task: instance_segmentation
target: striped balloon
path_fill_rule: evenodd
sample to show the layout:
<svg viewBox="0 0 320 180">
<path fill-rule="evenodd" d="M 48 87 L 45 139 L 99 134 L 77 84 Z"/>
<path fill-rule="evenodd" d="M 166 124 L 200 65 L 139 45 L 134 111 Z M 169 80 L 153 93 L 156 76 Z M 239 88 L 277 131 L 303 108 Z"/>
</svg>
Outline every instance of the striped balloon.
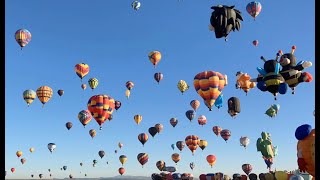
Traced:
<svg viewBox="0 0 320 180">
<path fill-rule="evenodd" d="M 176 144 L 176 146 L 180 151 L 181 152 L 185 146 L 185 142 L 183 141 L 177 141 Z"/>
<path fill-rule="evenodd" d="M 194 87 L 197 92 L 204 100 L 205 104 L 209 109 L 211 111 L 212 111 L 212 107 L 219 96 L 224 87 L 227 85 L 227 80 L 226 75 L 222 75 L 221 73 L 212 71 L 203 71 L 205 72 L 198 73 L 194 78 Z"/>
<path fill-rule="evenodd" d="M 31 40 L 31 36 L 32 37 L 30 32 L 26 29 L 20 29 L 16 31 L 15 34 L 15 39 L 19 45 L 20 45 L 21 49 L 27 45 Z"/>
<path fill-rule="evenodd" d="M 117 100 L 115 102 L 115 106 L 116 112 L 121 106 L 121 102 Z"/>
<path fill-rule="evenodd" d="M 93 139 L 96 135 L 96 131 L 93 129 L 92 128 L 89 132 L 90 135 Z"/>
<path fill-rule="evenodd" d="M 206 146 L 207 148 L 208 142 L 205 140 L 200 140 L 199 145 L 199 146 L 203 151 L 205 148 Z"/>
<path fill-rule="evenodd" d="M 137 156 L 137 158 L 139 162 L 142 166 L 143 168 L 143 165 L 147 163 L 149 158 L 147 153 L 139 153 Z"/>
<path fill-rule="evenodd" d="M 134 87 L 134 83 L 131 81 L 127 81 L 126 84 L 127 89 L 130 90 Z"/>
<path fill-rule="evenodd" d="M 231 131 L 230 131 L 226 129 L 225 129 L 221 131 L 221 136 L 227 143 L 227 141 L 231 136 Z"/>
<path fill-rule="evenodd" d="M 92 117 L 90 111 L 87 110 L 83 110 L 78 113 L 78 118 L 81 123 L 84 127 L 91 121 Z"/>
<path fill-rule="evenodd" d="M 28 106 L 33 102 L 36 97 L 36 92 L 30 89 L 29 90 L 25 90 L 23 93 L 23 97 L 26 102 Z"/>
<path fill-rule="evenodd" d="M 248 3 L 246 7 L 247 12 L 255 19 L 260 13 L 262 8 L 261 3 L 256 1 L 254 1 L 249 3 Z"/>
<path fill-rule="evenodd" d="M 98 85 L 99 84 L 98 79 L 94 78 L 90 78 L 88 81 L 88 83 L 92 90 L 96 88 Z"/>
<path fill-rule="evenodd" d="M 89 100 L 87 105 L 88 109 L 91 113 L 91 114 L 99 125 L 100 126 L 100 130 L 102 129 L 102 125 L 109 117 L 113 112 L 115 107 L 115 100 L 111 97 L 107 95 L 93 95 Z"/>
<path fill-rule="evenodd" d="M 140 115 L 135 115 L 134 117 L 134 121 L 137 122 L 135 123 L 139 125 L 142 120 L 142 116 Z"/>
<path fill-rule="evenodd" d="M 148 135 L 146 133 L 142 133 L 138 135 L 138 140 L 142 143 L 143 147 L 144 145 L 147 141 L 148 139 Z"/>
<path fill-rule="evenodd" d="M 163 74 L 159 72 L 154 74 L 154 78 L 158 83 L 159 85 L 159 83 L 163 78 Z"/>
<path fill-rule="evenodd" d="M 171 118 L 170 120 L 170 124 L 174 127 L 177 125 L 178 121 L 176 118 Z"/>
<path fill-rule="evenodd" d="M 127 161 L 127 157 L 125 155 L 121 155 L 120 157 L 119 155 L 119 161 L 120 161 L 122 165 Z"/>
<path fill-rule="evenodd" d="M 194 153 L 199 145 L 200 141 L 199 137 L 195 135 L 190 135 L 185 138 L 185 143 L 188 147 L 192 153 L 193 156 L 194 154 Z"/>
<path fill-rule="evenodd" d="M 163 129 L 163 125 L 158 123 L 158 124 L 155 125 L 155 127 L 157 131 L 157 133 L 160 133 Z"/>
<path fill-rule="evenodd" d="M 84 63 L 79 63 L 81 64 L 76 64 L 74 69 L 76 73 L 81 79 L 81 80 L 88 74 L 90 70 L 89 65 Z"/>
<path fill-rule="evenodd" d="M 179 154 L 178 153 L 174 153 L 174 155 L 173 153 L 171 157 L 172 159 L 175 163 L 179 162 L 181 158 Z"/>
<path fill-rule="evenodd" d="M 166 166 L 166 163 L 163 161 L 161 160 L 156 162 L 156 167 L 161 171 L 163 171 Z"/>
<path fill-rule="evenodd" d="M 200 104 L 200 101 L 196 100 L 192 100 L 190 103 L 191 106 L 194 110 L 195 111 L 199 108 Z"/>
<path fill-rule="evenodd" d="M 41 102 L 43 105 L 49 101 L 53 94 L 53 92 L 51 88 L 47 86 L 42 86 L 38 88 L 36 92 L 38 98 Z"/>
<path fill-rule="evenodd" d="M 161 60 L 161 56 L 162 57 L 160 52 L 158 51 L 153 51 L 149 53 L 148 56 L 148 57 L 150 61 L 154 66 L 155 68 L 156 66 L 159 62 Z"/>
<path fill-rule="evenodd" d="M 218 136 L 219 136 L 222 130 L 222 128 L 218 126 L 214 126 L 212 129 L 214 133 Z"/>
<path fill-rule="evenodd" d="M 242 169 L 248 176 L 252 170 L 252 166 L 249 164 L 243 164 L 242 167 Z"/>
</svg>

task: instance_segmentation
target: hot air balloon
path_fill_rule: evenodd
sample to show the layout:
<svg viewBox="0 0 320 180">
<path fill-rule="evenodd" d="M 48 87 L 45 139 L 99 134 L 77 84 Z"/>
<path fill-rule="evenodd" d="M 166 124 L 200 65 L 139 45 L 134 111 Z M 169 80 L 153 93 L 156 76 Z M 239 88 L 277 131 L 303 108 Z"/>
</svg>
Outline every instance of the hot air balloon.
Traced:
<svg viewBox="0 0 320 180">
<path fill-rule="evenodd" d="M 88 83 L 92 90 L 96 88 L 98 85 L 99 84 L 98 79 L 94 78 L 90 78 L 88 81 Z"/>
<path fill-rule="evenodd" d="M 83 110 L 78 113 L 78 118 L 82 125 L 85 127 L 91 120 L 92 119 L 91 112 L 87 110 Z"/>
<path fill-rule="evenodd" d="M 71 179 L 74 177 L 70 174 L 69 177 Z"/>
<path fill-rule="evenodd" d="M 93 160 L 93 164 L 97 164 L 99 162 L 97 160 Z"/>
<path fill-rule="evenodd" d="M 199 147 L 203 150 L 207 147 L 208 143 L 206 140 L 200 140 Z"/>
<path fill-rule="evenodd" d="M 80 166 L 83 166 L 83 163 L 80 163 Z"/>
<path fill-rule="evenodd" d="M 88 64 L 82 63 L 78 64 L 76 64 L 74 69 L 77 75 L 80 77 L 81 81 L 82 81 L 83 78 L 88 74 L 90 69 Z"/>
<path fill-rule="evenodd" d="M 143 145 L 144 147 L 144 145 L 147 141 L 148 139 L 148 135 L 146 133 L 142 133 L 138 135 L 138 139 L 141 143 Z"/>
<path fill-rule="evenodd" d="M 212 155 L 208 155 L 206 158 L 207 161 L 211 167 L 211 169 L 214 164 L 215 164 L 216 160 L 216 156 Z"/>
<path fill-rule="evenodd" d="M 298 141 L 297 146 L 297 154 L 298 160 L 297 160 L 300 172 L 307 172 L 311 175 L 315 177 L 315 129 L 312 129 L 311 125 L 305 124 L 298 127 L 295 132 L 295 137 L 296 137 Z"/>
<path fill-rule="evenodd" d="M 185 142 L 183 141 L 177 141 L 176 144 L 177 147 L 180 151 L 181 152 L 185 146 Z"/>
<path fill-rule="evenodd" d="M 200 141 L 198 136 L 194 135 L 190 135 L 185 138 L 185 143 L 188 147 L 192 153 L 193 156 L 194 154 L 194 153 L 199 145 Z"/>
<path fill-rule="evenodd" d="M 131 93 L 130 90 L 127 89 L 125 92 L 125 94 L 128 100 L 128 98 L 129 98 Z"/>
<path fill-rule="evenodd" d="M 261 3 L 256 1 L 254 1 L 249 3 L 248 3 L 246 7 L 247 12 L 255 19 L 260 13 L 262 8 Z"/>
<path fill-rule="evenodd" d="M 252 180 L 258 180 L 258 178 L 257 174 L 253 173 L 250 173 L 249 175 L 249 179 Z M 286 179 L 288 178 L 284 179 L 284 180 L 288 180 Z M 280 180 L 282 179 L 277 179 Z"/>
<path fill-rule="evenodd" d="M 121 166 L 118 170 L 118 171 L 121 176 L 125 173 L 125 169 L 122 167 Z"/>
<path fill-rule="evenodd" d="M 26 160 L 27 159 L 23 158 L 20 160 L 23 165 L 26 161 Z"/>
<path fill-rule="evenodd" d="M 240 146 L 244 146 L 244 148 L 246 148 L 250 142 L 250 139 L 247 137 L 241 137 L 240 140 Z"/>
<path fill-rule="evenodd" d="M 114 151 L 116 155 L 118 151 L 116 149 L 115 151 Z"/>
<path fill-rule="evenodd" d="M 156 127 L 150 127 L 148 130 L 148 131 L 153 138 L 158 132 Z"/>
<path fill-rule="evenodd" d="M 15 39 L 20 46 L 22 51 L 22 48 L 26 46 L 31 40 L 32 35 L 31 34 L 27 29 L 20 29 L 16 31 L 15 34 Z"/>
<path fill-rule="evenodd" d="M 163 74 L 159 72 L 154 74 L 154 78 L 158 83 L 159 85 L 159 83 L 163 78 Z"/>
<path fill-rule="evenodd" d="M 38 98 L 41 102 L 43 105 L 49 101 L 53 94 L 53 92 L 51 88 L 47 86 L 42 86 L 38 88 L 36 92 Z"/>
<path fill-rule="evenodd" d="M 193 110 L 188 110 L 188 112 L 187 110 L 185 114 L 186 116 L 190 121 L 190 122 L 194 119 L 195 115 L 195 111 Z"/>
<path fill-rule="evenodd" d="M 101 149 L 98 153 L 98 154 L 101 158 L 101 159 L 105 156 L 105 152 L 102 150 Z"/>
<path fill-rule="evenodd" d="M 179 154 L 178 153 L 174 153 L 174 155 L 173 153 L 171 157 L 173 161 L 177 164 L 177 162 L 179 162 L 181 158 Z"/>
<path fill-rule="evenodd" d="M 219 136 L 222 130 L 222 128 L 218 126 L 213 126 L 212 131 L 213 129 L 213 132 L 217 135 L 215 136 Z"/>
<path fill-rule="evenodd" d="M 255 40 L 252 42 L 254 46 L 258 46 L 259 43 L 258 40 Z"/>
<path fill-rule="evenodd" d="M 84 91 L 87 87 L 87 85 L 86 84 L 82 84 L 81 87 Z"/>
<path fill-rule="evenodd" d="M 195 165 L 192 161 L 189 165 L 189 166 L 191 169 L 192 171 L 195 167 Z"/>
<path fill-rule="evenodd" d="M 47 146 L 47 147 L 51 153 L 55 150 L 56 146 L 56 144 L 54 143 L 49 143 Z"/>
<path fill-rule="evenodd" d="M 28 150 L 32 153 L 34 152 L 34 148 L 33 147 Z"/>
<path fill-rule="evenodd" d="M 266 164 L 269 169 L 270 170 L 273 163 L 274 153 L 274 149 L 272 144 L 271 137 L 270 133 L 262 132 L 261 135 L 262 138 L 258 138 L 256 143 L 257 151 L 260 151 L 264 160 Z"/>
<path fill-rule="evenodd" d="M 236 117 L 237 114 L 240 113 L 241 109 L 240 108 L 240 100 L 236 97 L 232 97 L 228 99 L 228 112 L 231 117 Z"/>
<path fill-rule="evenodd" d="M 171 144 L 171 148 L 174 150 L 175 149 L 175 145 L 173 144 Z"/>
<path fill-rule="evenodd" d="M 127 160 L 127 157 L 125 155 L 121 155 L 120 157 L 119 155 L 119 161 L 120 161 L 122 165 L 122 167 Z"/>
<path fill-rule="evenodd" d="M 118 110 L 121 106 L 121 102 L 117 100 L 115 100 L 115 109 Z"/>
<path fill-rule="evenodd" d="M 181 92 L 183 96 L 183 93 L 189 89 L 189 85 L 185 82 L 187 81 L 181 80 L 180 80 L 177 85 L 178 88 Z"/>
<path fill-rule="evenodd" d="M 163 125 L 158 123 L 158 125 L 157 123 L 154 127 L 156 128 L 158 134 L 159 133 L 163 130 Z"/>
<path fill-rule="evenodd" d="M 209 28 L 210 30 L 215 32 L 215 36 L 216 38 L 220 38 L 225 37 L 225 41 L 227 41 L 227 38 L 232 29 L 232 31 L 238 30 L 239 31 L 241 27 L 241 21 L 243 21 L 243 19 L 240 11 L 236 9 L 234 9 L 234 6 L 219 5 L 217 6 L 213 6 L 210 8 L 214 10 L 211 15 Z"/>
<path fill-rule="evenodd" d="M 123 144 L 119 142 L 118 145 L 119 148 L 121 149 L 123 146 Z"/>
<path fill-rule="evenodd" d="M 190 105 L 194 110 L 195 111 L 199 108 L 200 104 L 200 101 L 196 100 L 192 100 L 190 103 Z"/>
<path fill-rule="evenodd" d="M 115 105 L 115 100 L 111 97 L 107 95 L 93 95 L 89 100 L 87 105 L 88 109 L 91 113 L 91 114 L 99 125 L 100 126 L 100 130 L 102 129 L 102 125 L 109 117 L 113 112 Z"/>
<path fill-rule="evenodd" d="M 11 172 L 14 173 L 15 172 L 15 168 L 11 168 Z"/>
<path fill-rule="evenodd" d="M 216 99 L 220 96 L 221 92 L 223 89 L 227 84 L 227 76 L 222 74 L 218 72 L 210 71 L 203 71 L 205 72 L 198 73 L 194 78 L 194 87 L 197 92 L 204 100 L 205 104 L 209 109 L 211 111 L 212 111 L 212 107 L 215 103 Z"/>
<path fill-rule="evenodd" d="M 147 163 L 149 158 L 147 153 L 139 153 L 137 156 L 137 158 L 139 162 L 142 166 L 143 168 L 143 165 Z"/>
<path fill-rule="evenodd" d="M 139 9 L 141 5 L 142 4 L 138 1 L 133 1 L 131 5 L 133 9 L 137 11 L 138 9 L 139 11 Z"/>
<path fill-rule="evenodd" d="M 278 180 L 287 180 L 288 178 L 288 174 L 286 172 L 282 171 L 276 171 L 275 174 L 275 178 Z"/>
<path fill-rule="evenodd" d="M 43 176 L 43 174 L 39 174 L 39 175 L 40 180 Z"/>
<path fill-rule="evenodd" d="M 236 89 L 240 89 L 239 88 L 243 90 L 246 94 L 247 96 L 247 92 L 248 93 L 250 89 L 254 88 L 256 86 L 255 82 L 252 82 L 250 81 L 251 77 L 249 74 L 240 72 L 239 70 L 236 74 L 237 78 L 236 85 Z"/>
<path fill-rule="evenodd" d="M 135 115 L 134 117 L 134 121 L 137 122 L 135 123 L 139 125 L 142 120 L 142 116 L 140 115 Z"/>
<path fill-rule="evenodd" d="M 61 96 L 64 94 L 64 90 L 61 90 L 61 89 L 57 91 L 58 95 Z"/>
<path fill-rule="evenodd" d="M 22 151 L 17 151 L 16 154 L 19 159 L 22 155 L 23 154 Z"/>
<path fill-rule="evenodd" d="M 52 169 L 48 169 L 48 172 L 52 171 L 50 170 Z"/>
<path fill-rule="evenodd" d="M 206 124 L 207 120 L 205 116 L 203 115 L 202 115 L 198 117 L 198 124 L 203 126 L 204 125 Z"/>
<path fill-rule="evenodd" d="M 96 130 L 92 129 L 89 131 L 90 136 L 93 138 L 96 136 Z"/>
<path fill-rule="evenodd" d="M 149 59 L 154 66 L 155 68 L 156 66 L 159 62 L 161 59 L 161 53 L 158 51 L 153 51 L 149 53 L 148 56 Z"/>
<path fill-rule="evenodd" d="M 252 166 L 249 164 L 243 164 L 242 167 L 242 169 L 248 176 L 252 170 Z"/>
<path fill-rule="evenodd" d="M 34 176 L 32 173 L 31 175 L 32 179 Z"/>
<path fill-rule="evenodd" d="M 28 89 L 30 90 L 25 90 L 23 93 L 23 97 L 28 106 L 33 102 L 36 97 L 36 92 L 32 91 L 34 90 Z"/>
<path fill-rule="evenodd" d="M 126 84 L 127 89 L 130 90 L 134 87 L 134 83 L 131 81 L 127 81 Z"/>
<path fill-rule="evenodd" d="M 221 131 L 221 136 L 227 143 L 228 140 L 231 136 L 231 131 L 227 130 L 229 129 L 225 129 Z"/>
<path fill-rule="evenodd" d="M 270 105 L 272 106 L 268 109 L 267 110 L 265 113 L 267 115 L 272 118 L 276 116 L 280 108 L 280 105 L 278 104 L 272 104 L 274 105 Z"/>
<path fill-rule="evenodd" d="M 177 118 L 172 118 L 170 119 L 170 123 L 174 128 L 178 123 L 178 122 Z"/>
<path fill-rule="evenodd" d="M 72 128 L 73 124 L 71 122 L 67 122 L 66 124 L 66 128 L 69 130 Z"/>
<path fill-rule="evenodd" d="M 161 160 L 156 162 L 156 167 L 161 171 L 163 171 L 166 166 L 166 163 L 163 161 Z"/>
</svg>

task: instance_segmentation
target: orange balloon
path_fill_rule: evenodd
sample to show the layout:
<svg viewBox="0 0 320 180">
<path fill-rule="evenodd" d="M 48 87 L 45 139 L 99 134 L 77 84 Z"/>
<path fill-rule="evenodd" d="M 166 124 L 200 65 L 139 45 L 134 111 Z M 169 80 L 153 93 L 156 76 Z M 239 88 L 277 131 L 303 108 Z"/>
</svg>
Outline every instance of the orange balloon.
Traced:
<svg viewBox="0 0 320 180">
<path fill-rule="evenodd" d="M 302 156 L 299 158 L 302 158 L 306 164 L 306 166 L 305 164 L 306 170 L 310 175 L 315 176 L 315 129 L 313 129 L 309 134 L 308 136 L 301 140 L 299 140 L 297 146 L 298 156 Z"/>
<path fill-rule="evenodd" d="M 208 155 L 206 158 L 207 161 L 211 167 L 211 169 L 214 164 L 215 164 L 216 160 L 216 156 L 212 155 Z"/>
</svg>

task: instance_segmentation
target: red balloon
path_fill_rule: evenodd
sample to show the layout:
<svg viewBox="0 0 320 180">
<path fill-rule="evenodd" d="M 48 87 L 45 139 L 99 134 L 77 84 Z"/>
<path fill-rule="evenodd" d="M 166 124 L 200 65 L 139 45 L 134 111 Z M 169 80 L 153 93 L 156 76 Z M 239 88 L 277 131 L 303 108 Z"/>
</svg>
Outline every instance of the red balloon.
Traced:
<svg viewBox="0 0 320 180">
<path fill-rule="evenodd" d="M 15 168 L 11 168 L 11 172 L 14 173 L 15 172 Z"/>
<path fill-rule="evenodd" d="M 258 46 L 258 42 L 259 44 L 258 40 L 254 40 L 253 43 L 254 46 Z"/>
<path fill-rule="evenodd" d="M 118 169 L 120 175 L 123 175 L 125 172 L 125 170 L 122 166 L 120 169 L 119 167 L 119 171 Z"/>
</svg>

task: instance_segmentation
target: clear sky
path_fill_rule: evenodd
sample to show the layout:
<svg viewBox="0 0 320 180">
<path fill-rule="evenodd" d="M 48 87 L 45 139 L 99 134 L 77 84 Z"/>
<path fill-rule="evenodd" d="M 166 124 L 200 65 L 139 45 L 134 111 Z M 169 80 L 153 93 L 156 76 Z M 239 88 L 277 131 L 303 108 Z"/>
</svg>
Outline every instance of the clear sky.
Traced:
<svg viewBox="0 0 320 180">
<path fill-rule="evenodd" d="M 230 175 L 243 172 L 241 168 L 242 164 L 249 163 L 253 166 L 253 173 L 267 172 L 266 165 L 256 149 L 256 141 L 263 130 L 272 134 L 273 145 L 278 145 L 279 153 L 272 167 L 278 170 L 292 170 L 297 168 L 296 146 L 297 142 L 294 134 L 297 127 L 306 123 L 314 127 L 315 82 L 300 84 L 293 96 L 289 90 L 286 95 L 279 95 L 276 102 L 270 93 L 252 89 L 246 97 L 244 92 L 235 88 L 236 72 L 241 71 L 256 77 L 258 73 L 255 67 L 263 67 L 263 63 L 260 59 L 261 54 L 267 59 L 273 59 L 277 51 L 290 52 L 292 44 L 297 46 L 295 53 L 298 61 L 305 60 L 315 63 L 315 0 L 304 3 L 286 0 L 271 1 L 261 0 L 262 10 L 255 22 L 244 7 L 251 1 L 225 0 L 180 1 L 174 0 L 141 0 L 141 9 L 135 12 L 131 7 L 131 1 L 126 0 L 90 1 L 79 0 L 57 1 L 39 1 L 27 2 L 16 0 L 6 0 L 5 76 L 5 134 L 5 167 L 8 172 L 7 178 L 28 178 L 32 173 L 37 177 L 41 173 L 48 179 L 50 169 L 53 176 L 61 179 L 71 174 L 75 177 L 84 177 L 84 172 L 90 177 L 108 177 L 118 175 L 118 168 L 122 166 L 118 159 L 123 154 L 129 158 L 124 166 L 126 170 L 125 175 L 150 175 L 155 172 L 160 173 L 155 164 L 159 160 L 164 160 L 167 165 L 176 165 L 171 159 L 171 154 L 180 150 L 169 147 L 192 133 L 209 142 L 203 153 L 199 147 L 193 157 L 187 146 L 182 150 L 180 162 L 176 166 L 180 173 L 189 172 L 198 178 L 201 173 L 222 172 Z M 223 90 L 224 100 L 223 107 L 218 111 L 216 107 L 210 112 L 193 87 L 193 79 L 196 74 L 206 70 L 212 70 L 228 75 L 229 84 Z M 230 33 L 228 42 L 215 38 L 214 33 L 208 30 L 211 11 L 210 6 L 220 4 L 233 5 L 243 13 L 242 30 Z M 79 111 L 86 109 L 89 98 L 97 94 L 107 94 L 122 102 L 122 106 L 118 111 L 113 113 L 113 121 L 104 123 L 101 132 L 94 118 L 84 129 L 77 117 Z M 28 107 L 22 97 L 23 90 L 35 89 L 44 85 L 51 87 L 54 92 L 52 99 L 43 107 L 38 98 Z M 100 81 L 98 87 L 92 91 L 89 86 L 84 92 L 81 88 L 81 82 L 74 70 L 75 63 L 88 63 L 91 70 L 82 82 L 87 82 L 89 78 L 94 77 Z M 27 28 L 32 34 L 32 41 L 21 51 L 14 38 L 15 31 L 21 28 Z M 137 135 L 143 132 L 148 133 L 148 128 L 160 122 L 164 127 L 163 131 L 153 139 L 151 135 L 143 148 L 138 140 Z M 239 97 L 241 104 L 241 112 L 234 120 L 227 112 L 227 99 L 233 96 Z M 185 112 L 192 108 L 189 104 L 192 99 L 200 100 L 201 104 L 192 123 L 185 117 Z M 231 131 L 232 135 L 227 143 L 220 137 L 216 137 L 212 130 L 215 124 Z M 155 69 L 146 56 L 153 50 L 162 52 L 162 59 Z M 277 117 L 271 119 L 263 113 L 274 103 L 278 103 L 281 107 Z M 189 90 L 182 96 L 177 87 L 177 82 L 183 78 L 190 86 Z M 149 162 L 142 168 L 136 157 L 139 152 L 149 153 Z M 125 83 L 132 80 L 135 85 L 128 100 L 125 96 Z M 239 140 L 240 136 L 247 136 L 252 140 L 246 150 L 241 146 Z M 211 169 L 205 158 L 209 153 L 217 156 L 216 164 Z M 209 122 L 202 127 L 197 124 L 197 117 L 204 114 Z M 159 85 L 153 78 L 154 72 L 162 72 L 165 76 Z M 23 151 L 23 156 L 27 161 L 23 166 L 15 154 L 19 150 Z M 56 143 L 57 149 L 51 154 L 47 148 L 47 143 Z M 141 114 L 143 119 L 140 125 L 135 124 L 133 116 L 137 114 Z M 174 116 L 180 121 L 174 129 L 168 120 Z M 97 129 L 97 135 L 93 140 L 89 135 L 89 129 Z M 107 154 L 102 160 L 98 155 L 98 150 L 104 150 Z M 69 121 L 73 123 L 72 129 L 68 131 L 64 125 Z M 313 66 L 305 70 L 315 76 L 315 68 Z M 63 89 L 66 93 L 59 98 L 57 89 Z M 193 172 L 189 167 L 189 162 L 194 162 L 196 166 Z M 251 44 L 254 39 L 260 40 L 257 48 Z M 98 159 L 97 167 L 92 167 L 92 159 Z M 67 172 L 59 170 L 64 165 L 68 166 Z M 125 144 L 121 150 L 117 147 L 118 142 Z M 30 147 L 36 148 L 34 154 L 29 152 Z M 9 172 L 12 167 L 17 168 L 15 173 Z M 118 148 L 118 154 L 113 153 Z M 81 168 L 80 162 L 85 163 Z"/>
</svg>

